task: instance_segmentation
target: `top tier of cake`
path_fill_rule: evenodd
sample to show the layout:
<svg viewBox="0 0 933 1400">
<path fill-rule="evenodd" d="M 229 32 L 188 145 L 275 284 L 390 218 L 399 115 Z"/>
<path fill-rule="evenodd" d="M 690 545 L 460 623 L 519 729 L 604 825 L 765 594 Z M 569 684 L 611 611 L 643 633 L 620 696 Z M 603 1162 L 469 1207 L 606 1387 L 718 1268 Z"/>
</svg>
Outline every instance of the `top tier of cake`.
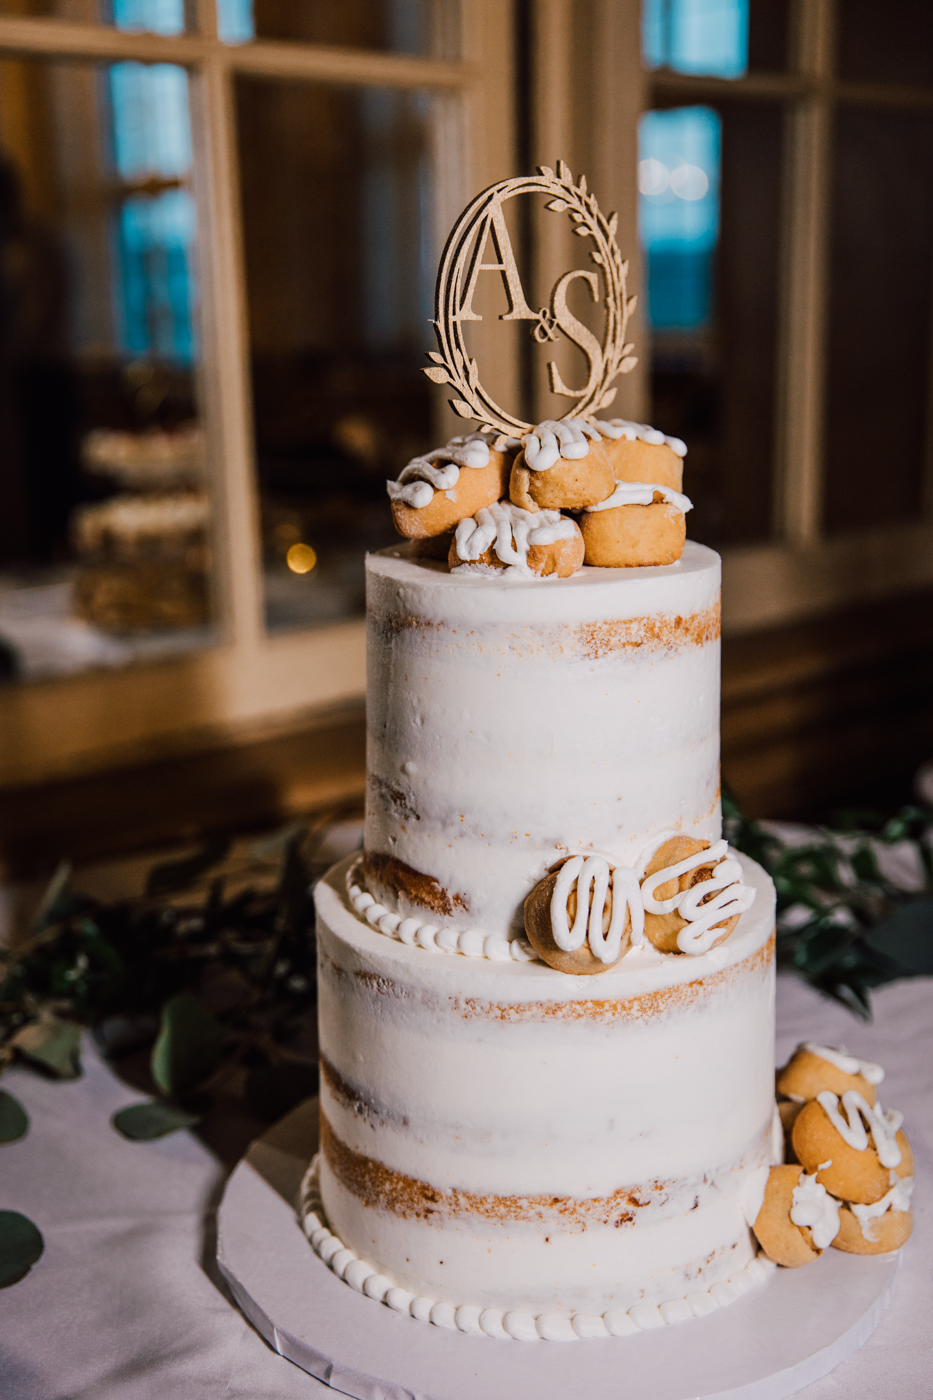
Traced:
<svg viewBox="0 0 933 1400">
<path fill-rule="evenodd" d="M 585 567 L 570 579 L 555 580 L 447 572 L 442 563 L 409 557 L 407 545 L 368 557 L 368 785 L 365 842 L 367 887 L 390 910 L 496 934 L 521 933 L 523 900 L 556 859 L 578 849 L 601 851 L 630 866 L 665 833 L 682 831 L 712 842 L 720 837 L 719 768 L 719 557 L 701 544 L 688 543 L 678 564 L 622 570 Z"/>
</svg>

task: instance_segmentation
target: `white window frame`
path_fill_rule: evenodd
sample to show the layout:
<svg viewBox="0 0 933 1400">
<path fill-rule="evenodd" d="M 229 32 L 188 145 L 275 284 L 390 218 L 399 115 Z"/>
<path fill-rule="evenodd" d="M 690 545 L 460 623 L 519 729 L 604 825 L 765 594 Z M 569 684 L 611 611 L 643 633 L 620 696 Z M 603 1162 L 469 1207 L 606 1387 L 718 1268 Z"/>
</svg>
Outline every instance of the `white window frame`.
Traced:
<svg viewBox="0 0 933 1400">
<path fill-rule="evenodd" d="M 513 45 L 511 5 L 492 0 L 464 0 L 460 62 L 326 46 L 264 41 L 229 46 L 218 38 L 214 0 L 196 0 L 193 32 L 175 37 L 121 31 L 107 25 L 0 15 L 0 57 L 179 63 L 189 71 L 194 141 L 193 183 L 198 215 L 198 259 L 202 314 L 201 408 L 211 445 L 211 487 L 214 502 L 215 592 L 219 642 L 199 652 L 117 670 L 94 670 L 72 677 L 3 688 L 0 692 L 0 786 L 30 784 L 291 729 L 360 698 L 365 688 L 364 620 L 271 636 L 266 633 L 253 444 L 245 276 L 241 229 L 233 86 L 237 74 L 427 91 L 439 98 L 437 234 L 440 242 L 470 192 L 512 172 L 514 141 L 512 91 Z"/>
</svg>

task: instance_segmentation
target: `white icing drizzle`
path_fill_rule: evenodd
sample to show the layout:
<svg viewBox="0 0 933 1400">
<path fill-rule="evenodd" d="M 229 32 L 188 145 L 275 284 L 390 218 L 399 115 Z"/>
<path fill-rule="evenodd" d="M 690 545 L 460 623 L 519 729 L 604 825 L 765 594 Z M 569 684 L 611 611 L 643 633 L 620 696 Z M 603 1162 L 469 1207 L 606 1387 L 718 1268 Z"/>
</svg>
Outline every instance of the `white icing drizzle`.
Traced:
<svg viewBox="0 0 933 1400">
<path fill-rule="evenodd" d="M 478 929 L 462 930 L 434 925 L 415 918 L 403 918 L 384 907 L 357 883 L 360 872 L 360 866 L 351 866 L 347 876 L 348 896 L 355 911 L 380 933 L 411 946 L 418 946 L 430 952 L 458 953 L 470 957 L 484 957 L 494 961 L 535 961 L 537 956 L 529 943 L 523 938 L 509 939 L 496 934 L 487 934 Z"/>
<path fill-rule="evenodd" d="M 423 456 L 412 459 L 402 471 L 396 481 L 386 481 L 387 492 L 391 500 L 400 501 L 413 508 L 420 509 L 429 504 L 437 490 L 449 490 L 457 484 L 461 468 L 482 468 L 488 465 L 490 453 L 488 438 L 479 432 L 453 438 L 442 448 L 434 450 Z"/>
<path fill-rule="evenodd" d="M 803 1172 L 792 1194 L 791 1221 L 797 1226 L 810 1228 L 814 1246 L 820 1250 L 826 1249 L 836 1237 L 840 1229 L 839 1204 L 818 1181 L 816 1173 L 809 1175 Z"/>
<path fill-rule="evenodd" d="M 594 425 L 605 438 L 616 439 L 624 438 L 630 441 L 639 439 L 651 445 L 666 445 L 680 457 L 686 457 L 687 447 L 683 440 L 665 435 L 652 426 L 618 418 L 610 420 L 594 420 Z"/>
<path fill-rule="evenodd" d="M 558 873 L 550 905 L 552 934 L 559 948 L 568 952 L 577 951 L 588 939 L 591 952 L 601 962 L 609 966 L 618 960 L 627 917 L 631 913 L 633 947 L 642 943 L 644 932 L 644 912 L 635 871 L 617 864 L 608 857 L 594 854 L 589 856 L 576 855 L 567 860 Z M 611 884 L 612 891 L 612 910 L 608 931 L 603 935 L 603 922 L 606 899 Z M 573 927 L 569 927 L 568 900 L 573 886 L 576 886 L 577 906 Z M 589 900 L 591 882 L 593 887 L 591 907 Z"/>
<path fill-rule="evenodd" d="M 475 562 L 492 546 L 499 561 L 508 567 L 526 570 L 528 550 L 533 545 L 546 545 L 560 539 L 572 538 L 575 533 L 574 523 L 556 510 L 531 512 L 504 501 L 480 509 L 475 516 L 461 520 L 457 526 L 455 538 L 457 556 L 465 563 Z"/>
<path fill-rule="evenodd" d="M 642 904 L 646 912 L 658 915 L 668 914 L 676 910 L 688 923 L 677 935 L 677 944 L 682 953 L 697 955 L 707 952 L 720 935 L 718 926 L 736 914 L 740 914 L 751 908 L 756 896 L 754 889 L 741 883 L 741 867 L 735 859 L 727 856 L 728 842 L 722 839 L 711 846 L 645 878 L 641 885 Z M 656 899 L 655 892 L 661 885 L 705 864 L 715 866 L 711 879 L 702 881 L 685 891 L 676 891 L 674 895 L 662 901 Z"/>
<path fill-rule="evenodd" d="M 693 508 L 693 503 L 687 496 L 667 486 L 650 483 L 634 482 L 619 482 L 611 496 L 600 502 L 585 508 L 589 512 L 597 512 L 629 505 L 648 505 L 653 503 L 656 494 L 660 494 L 664 502 L 674 506 L 679 511 L 685 514 Z"/>
<path fill-rule="evenodd" d="M 562 459 L 573 460 L 584 458 L 589 452 L 589 440 L 599 441 L 600 434 L 599 429 L 583 419 L 571 417 L 563 420 L 544 420 L 521 439 L 524 450 L 525 463 L 531 470 L 542 472 L 551 469 Z"/>
<path fill-rule="evenodd" d="M 830 1063 L 843 1073 L 851 1075 L 861 1075 L 869 1084 L 878 1085 L 883 1081 L 886 1074 L 880 1065 L 849 1055 L 844 1047 L 835 1048 L 827 1047 L 811 1042 L 805 1042 L 798 1046 L 798 1050 L 804 1050 Z"/>
<path fill-rule="evenodd" d="M 830 1091 L 821 1091 L 816 1097 L 836 1130 L 846 1143 L 856 1151 L 864 1151 L 867 1147 L 870 1134 L 881 1165 L 893 1169 L 901 1163 L 901 1151 L 894 1138 L 903 1121 L 903 1115 L 897 1111 L 883 1113 L 879 1104 L 873 1109 L 856 1090 L 848 1090 L 841 1096 L 845 1119 L 839 1111 L 839 1097 Z"/>
<path fill-rule="evenodd" d="M 325 1222 L 319 1187 L 319 1155 L 314 1156 L 301 1185 L 299 1217 L 303 1231 L 317 1254 L 336 1275 L 358 1292 L 416 1320 L 472 1335 L 519 1341 L 567 1341 L 626 1336 L 703 1316 L 736 1300 L 739 1296 L 767 1280 L 777 1267 L 761 1253 L 726 1282 L 714 1283 L 709 1290 L 692 1292 L 684 1298 L 655 1305 L 639 1303 L 626 1310 L 618 1308 L 599 1315 L 576 1312 L 534 1314 L 522 1308 L 482 1308 L 468 1304 L 457 1305 L 414 1294 L 397 1286 L 345 1246 Z"/>
<path fill-rule="evenodd" d="M 914 1181 L 912 1177 L 900 1179 L 893 1170 L 890 1175 L 892 1186 L 888 1193 L 878 1201 L 869 1205 L 853 1204 L 849 1207 L 858 1220 L 864 1238 L 873 1243 L 877 1237 L 874 1231 L 874 1222 L 888 1211 L 907 1213 L 911 1208 L 911 1199 L 913 1191 Z"/>
</svg>

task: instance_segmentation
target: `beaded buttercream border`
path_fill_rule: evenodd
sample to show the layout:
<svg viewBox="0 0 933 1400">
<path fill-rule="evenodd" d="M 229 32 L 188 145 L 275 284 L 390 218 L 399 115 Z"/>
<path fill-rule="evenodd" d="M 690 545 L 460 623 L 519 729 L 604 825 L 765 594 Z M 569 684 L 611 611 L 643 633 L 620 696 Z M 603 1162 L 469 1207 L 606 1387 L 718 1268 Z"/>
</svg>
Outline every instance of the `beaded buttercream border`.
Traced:
<svg viewBox="0 0 933 1400">
<path fill-rule="evenodd" d="M 356 1291 L 404 1315 L 445 1329 L 503 1340 L 532 1341 L 569 1341 L 632 1335 L 709 1314 L 733 1302 L 769 1277 L 777 1266 L 761 1253 L 726 1281 L 714 1284 L 709 1290 L 692 1292 L 680 1299 L 666 1301 L 658 1305 L 639 1303 L 626 1310 L 616 1308 L 601 1315 L 581 1313 L 546 1313 L 535 1315 L 524 1309 L 481 1308 L 467 1303 L 459 1306 L 412 1293 L 395 1285 L 345 1245 L 326 1225 L 319 1187 L 319 1154 L 315 1155 L 301 1185 L 299 1215 L 302 1227 L 317 1255 L 336 1275 Z"/>
<path fill-rule="evenodd" d="M 472 957 L 483 957 L 496 961 L 528 962 L 537 960 L 537 955 L 526 939 L 520 937 L 509 939 L 477 929 L 459 930 L 452 927 L 439 926 L 414 918 L 404 918 L 388 910 L 360 885 L 362 866 L 358 863 L 351 866 L 347 874 L 347 891 L 350 902 L 357 914 L 378 931 L 410 946 L 418 946 L 429 951 L 444 952 Z"/>
</svg>

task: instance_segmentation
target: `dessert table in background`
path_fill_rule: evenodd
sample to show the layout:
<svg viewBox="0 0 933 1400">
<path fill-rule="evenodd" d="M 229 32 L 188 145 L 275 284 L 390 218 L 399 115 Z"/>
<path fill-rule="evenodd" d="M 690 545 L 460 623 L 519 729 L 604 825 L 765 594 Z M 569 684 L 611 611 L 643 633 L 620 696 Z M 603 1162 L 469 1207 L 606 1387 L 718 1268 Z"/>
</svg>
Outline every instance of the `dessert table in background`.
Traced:
<svg viewBox="0 0 933 1400">
<path fill-rule="evenodd" d="M 336 1393 L 270 1351 L 230 1301 L 214 1265 L 213 1215 L 227 1171 L 197 1137 L 185 1132 L 150 1143 L 128 1143 L 109 1126 L 114 1111 L 142 1097 L 115 1077 L 86 1039 L 83 1078 L 65 1083 L 48 1081 L 25 1069 L 13 1069 L 2 1082 L 28 1109 L 32 1123 L 26 1139 L 0 1148 L 0 1208 L 20 1210 L 37 1223 L 45 1238 L 45 1254 L 25 1279 L 0 1294 L 0 1390 L 5 1400 L 195 1400 L 296 1400 Z M 778 979 L 778 1062 L 802 1039 L 840 1045 L 886 1066 L 888 1082 L 881 1101 L 903 1111 L 917 1161 L 914 1235 L 904 1251 L 893 1306 L 861 1352 L 802 1393 L 810 1400 L 928 1400 L 933 1386 L 933 980 L 908 981 L 881 988 L 874 996 L 875 1023 L 866 1026 L 795 978 Z"/>
</svg>

